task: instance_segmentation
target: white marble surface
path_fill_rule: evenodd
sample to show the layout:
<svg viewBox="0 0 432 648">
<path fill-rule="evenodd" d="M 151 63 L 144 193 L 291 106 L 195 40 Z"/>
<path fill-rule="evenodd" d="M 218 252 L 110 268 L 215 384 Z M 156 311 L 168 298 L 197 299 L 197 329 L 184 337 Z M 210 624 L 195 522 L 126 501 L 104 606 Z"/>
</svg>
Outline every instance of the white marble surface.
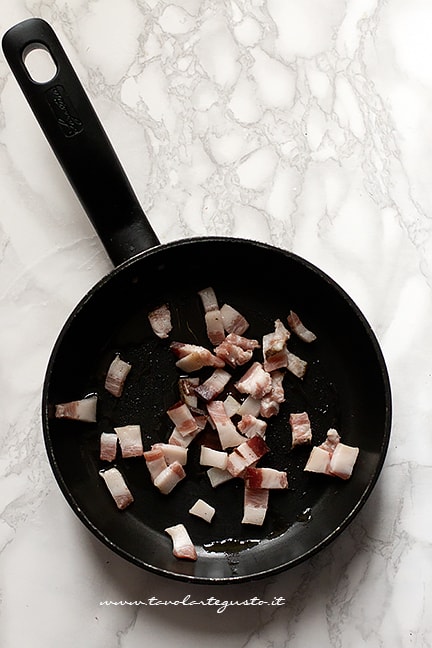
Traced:
<svg viewBox="0 0 432 648">
<path fill-rule="evenodd" d="M 319 265 L 351 294 L 375 330 L 386 358 L 392 383 L 394 411 L 392 437 L 383 473 L 369 501 L 350 527 L 326 550 L 289 572 L 257 583 L 211 588 L 170 581 L 132 567 L 96 541 L 70 511 L 50 472 L 41 435 L 40 396 L 46 363 L 60 327 L 79 298 L 112 267 L 29 110 L 5 62 L 0 58 L 1 98 L 0 123 L 1 206 L 0 217 L 0 645 L 5 648 L 75 646 L 135 648 L 151 641 L 153 646 L 277 647 L 424 647 L 432 645 L 432 523 L 430 499 L 432 480 L 431 390 L 432 382 L 432 109 L 432 4 L 427 0 L 133 0 L 1 0 L 0 31 L 29 16 L 42 16 L 54 26 L 96 107 L 144 207 L 162 241 L 202 234 L 248 236 L 289 249 Z M 273 608 L 240 608 L 219 614 L 211 607 L 100 607 L 100 600 L 181 599 L 188 594 L 203 600 L 212 595 L 225 599 L 285 597 L 285 605 Z"/>
</svg>

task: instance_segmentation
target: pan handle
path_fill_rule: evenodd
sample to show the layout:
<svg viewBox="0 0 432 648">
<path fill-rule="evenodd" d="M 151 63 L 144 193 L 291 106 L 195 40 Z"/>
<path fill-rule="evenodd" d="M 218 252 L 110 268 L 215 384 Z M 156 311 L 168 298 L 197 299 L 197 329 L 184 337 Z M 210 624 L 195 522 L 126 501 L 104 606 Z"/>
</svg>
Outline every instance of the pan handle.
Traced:
<svg viewBox="0 0 432 648">
<path fill-rule="evenodd" d="M 117 265 L 143 251 L 160 243 L 144 213 L 107 136 L 74 70 L 54 32 L 48 23 L 38 18 L 31 18 L 12 27 L 5 33 L 2 43 L 4 53 L 9 65 L 46 137 L 99 236 L 113 263 Z M 25 64 L 25 58 L 30 51 L 39 48 L 49 52 L 56 67 L 55 75 L 49 81 L 41 82 L 33 80 Z"/>
</svg>

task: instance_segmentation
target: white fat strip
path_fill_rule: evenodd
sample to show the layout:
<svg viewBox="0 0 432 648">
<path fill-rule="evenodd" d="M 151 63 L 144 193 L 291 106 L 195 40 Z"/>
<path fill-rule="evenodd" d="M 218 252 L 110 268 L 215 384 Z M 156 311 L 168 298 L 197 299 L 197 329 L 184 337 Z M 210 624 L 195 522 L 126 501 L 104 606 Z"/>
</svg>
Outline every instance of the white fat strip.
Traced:
<svg viewBox="0 0 432 648">
<path fill-rule="evenodd" d="M 213 449 L 202 445 L 200 452 L 200 464 L 206 466 L 211 466 L 216 467 L 222 470 L 226 469 L 228 458 L 228 454 L 225 452 Z"/>
<path fill-rule="evenodd" d="M 215 513 L 215 508 L 210 505 L 202 499 L 198 499 L 193 506 L 189 509 L 189 513 L 196 516 L 201 518 L 206 521 L 210 523 Z"/>
<path fill-rule="evenodd" d="M 226 470 L 223 470 L 216 467 L 212 467 L 207 470 L 207 474 L 209 478 L 211 484 L 213 488 L 215 488 L 220 485 L 232 479 L 233 479 L 233 475 Z"/>
</svg>

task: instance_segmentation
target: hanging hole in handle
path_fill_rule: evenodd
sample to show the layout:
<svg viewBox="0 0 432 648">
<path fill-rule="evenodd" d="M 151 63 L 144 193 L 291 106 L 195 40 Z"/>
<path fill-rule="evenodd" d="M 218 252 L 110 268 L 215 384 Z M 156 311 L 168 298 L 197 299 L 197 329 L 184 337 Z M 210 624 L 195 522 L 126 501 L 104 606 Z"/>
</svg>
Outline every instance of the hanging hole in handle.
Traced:
<svg viewBox="0 0 432 648">
<path fill-rule="evenodd" d="M 46 83 L 52 80 L 57 73 L 57 66 L 48 49 L 40 43 L 33 43 L 24 50 L 22 58 L 24 65 L 32 80 L 37 83 Z"/>
</svg>

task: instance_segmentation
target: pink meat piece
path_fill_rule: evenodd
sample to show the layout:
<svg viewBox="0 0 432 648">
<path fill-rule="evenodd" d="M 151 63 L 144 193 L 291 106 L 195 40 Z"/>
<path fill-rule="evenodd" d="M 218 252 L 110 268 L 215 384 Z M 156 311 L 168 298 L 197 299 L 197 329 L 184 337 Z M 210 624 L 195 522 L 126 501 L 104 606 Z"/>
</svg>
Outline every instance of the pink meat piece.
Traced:
<svg viewBox="0 0 432 648">
<path fill-rule="evenodd" d="M 132 503 L 134 499 L 120 471 L 115 467 L 113 467 L 108 469 L 99 471 L 99 475 L 101 476 L 105 483 L 118 508 L 123 510 Z"/>
<path fill-rule="evenodd" d="M 345 480 L 350 478 L 355 463 L 359 453 L 359 448 L 350 446 L 339 442 L 331 455 L 329 470 L 331 474 L 341 478 Z"/>
<path fill-rule="evenodd" d="M 105 389 L 114 396 L 119 397 L 122 395 L 126 379 L 131 369 L 131 364 L 122 360 L 118 354 L 116 356 L 110 365 L 105 380 Z"/>
<path fill-rule="evenodd" d="M 198 292 L 201 299 L 205 314 L 205 319 L 207 334 L 209 339 L 212 344 L 216 345 L 221 343 L 225 337 L 225 333 L 222 318 L 215 293 L 212 287 L 209 287 Z"/>
<path fill-rule="evenodd" d="M 226 340 L 231 343 L 237 346 L 246 351 L 249 350 L 254 350 L 261 347 L 258 340 L 250 338 L 245 337 L 235 333 L 231 333 L 226 336 Z"/>
<path fill-rule="evenodd" d="M 224 406 L 223 401 L 210 401 L 207 405 L 207 410 L 216 428 L 223 451 L 227 448 L 234 447 L 238 445 L 244 441 L 244 438 L 238 433 L 234 424 L 228 416 Z"/>
<path fill-rule="evenodd" d="M 307 362 L 303 360 L 294 354 L 288 351 L 287 356 L 287 364 L 286 366 L 289 371 L 298 378 L 303 379 L 306 372 L 307 366 Z"/>
<path fill-rule="evenodd" d="M 123 458 L 140 457 L 143 453 L 143 449 L 141 433 L 141 429 L 139 425 L 128 425 L 114 428 L 119 440 L 122 456 Z"/>
<path fill-rule="evenodd" d="M 267 418 L 279 414 L 280 404 L 285 401 L 285 397 L 283 385 L 284 373 L 278 370 L 276 370 L 271 373 L 272 386 L 270 392 L 261 399 L 260 410 L 260 414 L 265 418 Z"/>
<path fill-rule="evenodd" d="M 243 471 L 257 461 L 269 451 L 269 449 L 262 437 L 255 435 L 235 448 L 228 456 L 227 469 L 234 477 L 240 476 Z"/>
<path fill-rule="evenodd" d="M 331 457 L 330 453 L 326 450 L 318 446 L 314 446 L 312 449 L 304 469 L 304 471 L 317 473 L 330 474 L 330 461 Z"/>
<path fill-rule="evenodd" d="M 312 342 L 316 340 L 316 336 L 313 332 L 306 328 L 302 322 L 297 314 L 291 310 L 289 315 L 287 319 L 289 325 L 291 329 L 299 338 L 308 343 Z"/>
<path fill-rule="evenodd" d="M 197 397 L 195 393 L 195 389 L 199 384 L 199 377 L 181 377 L 178 382 L 179 388 L 180 397 L 182 401 L 186 403 L 190 407 L 197 407 Z"/>
<path fill-rule="evenodd" d="M 245 486 L 244 495 L 244 512 L 242 520 L 242 524 L 252 524 L 262 526 L 267 512 L 269 495 L 269 490 L 263 488 L 255 489 Z"/>
<path fill-rule="evenodd" d="M 162 494 L 169 494 L 180 481 L 185 478 L 186 474 L 181 464 L 177 461 L 176 461 L 169 465 L 157 475 L 153 482 L 156 488 L 158 488 Z"/>
<path fill-rule="evenodd" d="M 165 532 L 170 536 L 173 544 L 173 554 L 176 558 L 190 560 L 194 561 L 197 560 L 197 552 L 187 531 L 184 525 L 180 523 L 171 527 L 165 528 Z"/>
<path fill-rule="evenodd" d="M 148 318 L 153 331 L 158 337 L 162 339 L 166 339 L 169 335 L 172 329 L 171 316 L 170 310 L 168 304 L 163 304 L 148 313 Z"/>
<path fill-rule="evenodd" d="M 290 338 L 290 333 L 283 324 L 279 318 L 275 322 L 275 328 L 274 332 L 264 335 L 262 343 L 264 363 L 263 364 L 265 370 L 269 372 L 286 367 L 288 362 L 288 353 L 286 345 L 287 340 Z"/>
<path fill-rule="evenodd" d="M 178 432 L 183 436 L 193 433 L 198 427 L 197 423 L 195 419 L 187 405 L 181 401 L 179 401 L 171 407 L 166 412 L 175 425 Z"/>
<path fill-rule="evenodd" d="M 343 479 L 349 479 L 351 475 L 359 453 L 359 448 L 347 445 L 340 442 L 340 436 L 334 428 L 329 428 L 326 439 L 320 446 L 313 447 L 305 467 L 305 471 L 321 473 L 342 478 Z"/>
<path fill-rule="evenodd" d="M 307 412 L 303 412 L 299 413 L 291 413 L 289 420 L 291 426 L 292 434 L 292 447 L 303 444 L 310 443 L 312 439 L 312 434 L 310 421 Z"/>
<path fill-rule="evenodd" d="M 288 481 L 286 472 L 266 467 L 262 468 L 248 467 L 245 473 L 245 485 L 249 488 L 256 489 L 260 488 L 271 489 L 284 489 L 288 488 Z"/>
<path fill-rule="evenodd" d="M 241 420 L 238 422 L 237 427 L 239 431 L 247 437 L 250 438 L 256 435 L 260 436 L 263 438 L 265 437 L 267 426 L 267 422 L 257 418 L 255 416 L 248 414 L 242 416 Z"/>
<path fill-rule="evenodd" d="M 187 462 L 187 447 L 182 446 L 174 444 L 166 443 L 156 443 L 151 446 L 151 450 L 158 450 L 162 451 L 163 456 L 167 465 L 168 465 L 177 461 L 183 466 L 185 466 Z"/>
<path fill-rule="evenodd" d="M 143 454 L 145 462 L 150 474 L 153 483 L 156 478 L 162 471 L 166 469 L 167 463 L 163 452 L 161 448 L 151 448 L 153 449 L 144 452 Z"/>
<path fill-rule="evenodd" d="M 326 439 L 319 447 L 327 451 L 331 454 L 333 453 L 336 447 L 340 441 L 340 436 L 334 428 L 330 428 L 327 433 Z"/>
<path fill-rule="evenodd" d="M 231 374 L 224 370 L 219 368 L 214 370 L 211 376 L 199 386 L 195 388 L 195 393 L 205 401 L 209 401 L 213 399 L 221 393 L 231 378 Z"/>
<path fill-rule="evenodd" d="M 93 394 L 93 396 L 82 399 L 59 404 L 55 404 L 55 417 L 93 423 L 96 422 L 97 396 Z"/>
<path fill-rule="evenodd" d="M 262 365 L 258 362 L 254 362 L 251 366 L 238 382 L 235 385 L 239 392 L 249 394 L 255 399 L 259 400 L 271 390 L 272 382 L 270 374 L 264 370 Z"/>
<path fill-rule="evenodd" d="M 245 364 L 251 360 L 253 354 L 253 350 L 245 350 L 229 341 L 226 338 L 222 343 L 217 346 L 214 351 L 216 356 L 228 364 L 232 367 L 240 366 Z"/>
<path fill-rule="evenodd" d="M 249 325 L 248 321 L 238 311 L 228 304 L 224 304 L 220 310 L 222 318 L 224 328 L 227 333 L 236 333 L 241 335 L 248 329 Z"/>
<path fill-rule="evenodd" d="M 204 347 L 197 345 L 178 342 L 172 342 L 170 348 L 177 357 L 180 358 L 176 363 L 177 367 L 189 373 L 200 369 L 205 366 L 210 366 L 222 368 L 225 364 L 223 360 L 212 354 L 209 350 Z"/>
<path fill-rule="evenodd" d="M 115 433 L 110 433 L 102 432 L 100 438 L 100 459 L 104 461 L 113 462 L 116 456 L 118 438 Z"/>
<path fill-rule="evenodd" d="M 198 426 L 195 431 L 189 434 L 185 435 L 180 434 L 176 428 L 174 428 L 167 442 L 171 445 L 187 448 L 194 439 L 199 433 L 201 430 Z"/>
</svg>

